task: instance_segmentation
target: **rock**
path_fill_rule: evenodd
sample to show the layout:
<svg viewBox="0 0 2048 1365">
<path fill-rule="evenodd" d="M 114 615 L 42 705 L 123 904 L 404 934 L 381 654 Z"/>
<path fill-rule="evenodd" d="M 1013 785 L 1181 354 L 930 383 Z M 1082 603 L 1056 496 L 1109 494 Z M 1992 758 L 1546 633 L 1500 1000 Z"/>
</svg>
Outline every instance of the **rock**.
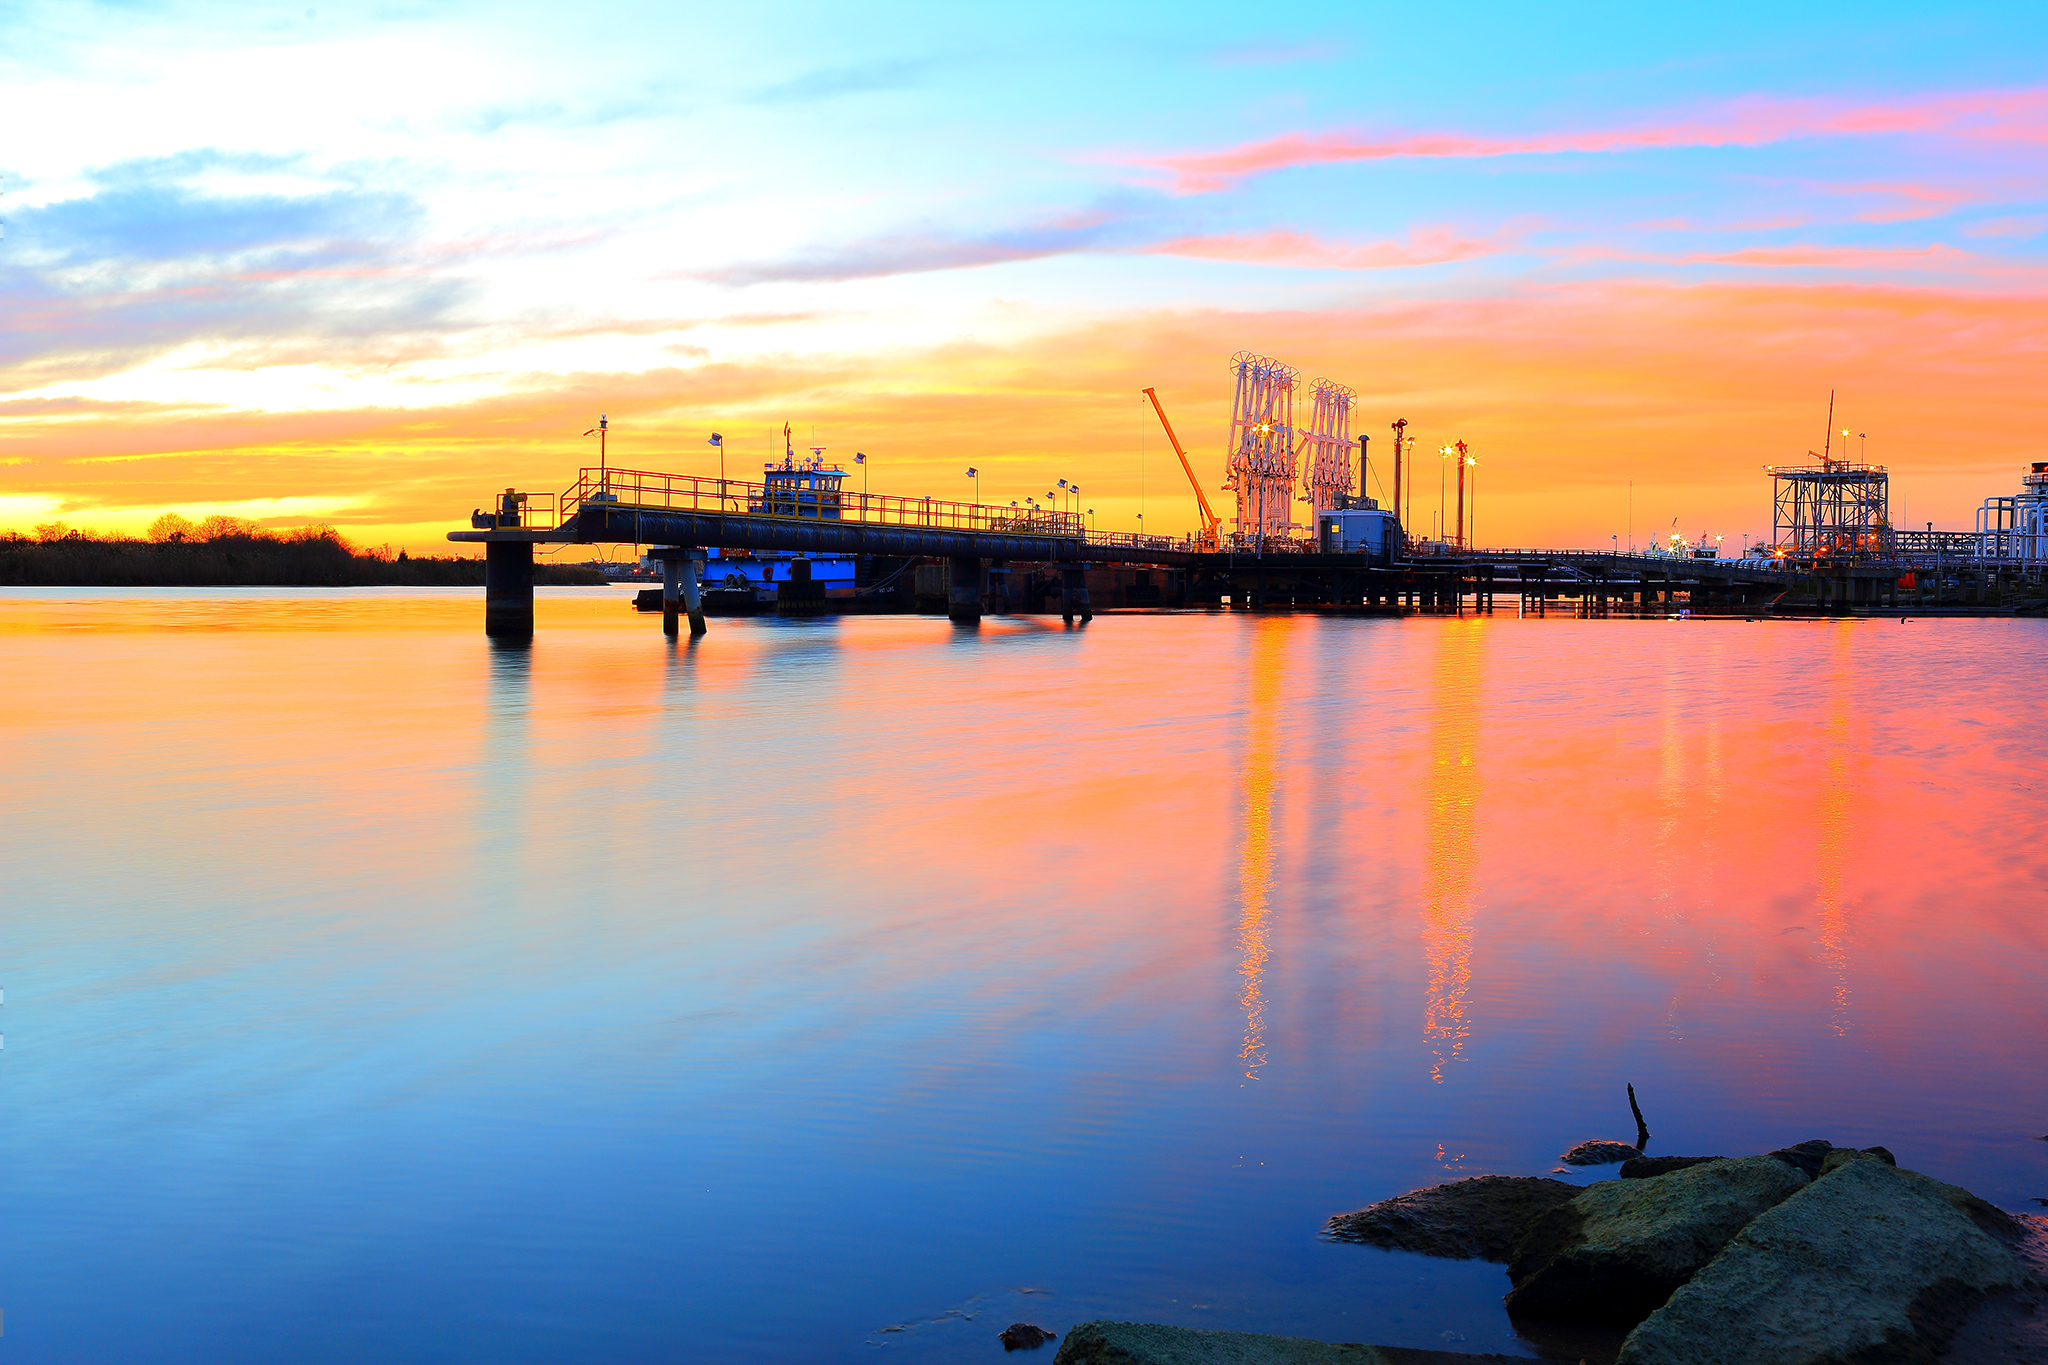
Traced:
<svg viewBox="0 0 2048 1365">
<path fill-rule="evenodd" d="M 1880 1145 L 1861 1149 L 1864 1153 L 1877 1156 L 1887 1164 L 1897 1166 L 1896 1157 L 1886 1148 Z"/>
<path fill-rule="evenodd" d="M 1007 1351 L 1022 1349 L 1036 1349 L 1048 1341 L 1055 1339 L 1056 1335 L 1034 1325 L 1019 1322 L 1013 1324 L 997 1335 Z"/>
<path fill-rule="evenodd" d="M 1721 1254 L 1632 1331 L 1620 1354 L 1621 1365 L 1842 1365 L 1881 1361 L 1932 1362 L 1979 1300 L 1996 1291 L 2022 1289 L 2028 1278 L 2014 1254 L 1956 1210 L 1931 1182 L 1871 1158 L 1848 1160 L 1751 1221 Z"/>
<path fill-rule="evenodd" d="M 1828 1173 L 1853 1160 L 1862 1159 L 1872 1159 L 1866 1153 L 1853 1149 L 1832 1149 L 1825 1156 L 1816 1175 Z"/>
<path fill-rule="evenodd" d="M 1532 1223 L 1508 1268 L 1514 1287 L 1505 1298 L 1510 1314 L 1626 1327 L 1641 1321 L 1718 1254 L 1750 1220 L 1806 1186 L 1807 1178 L 1786 1162 L 1765 1156 L 1707 1162 L 1652 1179 L 1599 1182 Z"/>
<path fill-rule="evenodd" d="M 1447 1258 L 1507 1262 L 1526 1228 L 1540 1215 L 1576 1197 L 1583 1187 L 1540 1177 L 1481 1176 L 1406 1193 L 1328 1220 L 1327 1231 L 1334 1238 Z"/>
<path fill-rule="evenodd" d="M 1626 1179 L 1651 1178 L 1711 1161 L 1726 1159 L 1721 1157 L 1662 1156 L 1658 1157 L 1639 1156 L 1623 1162 L 1619 1172 L 1620 1177 Z"/>
<path fill-rule="evenodd" d="M 1515 1358 L 1344 1343 L 1333 1344 L 1302 1338 L 1234 1332 L 1201 1330 L 1155 1324 L 1094 1321 L 1073 1326 L 1052 1365 L 1475 1365 L 1479 1362 L 1506 1362 Z"/>
<path fill-rule="evenodd" d="M 2048 1217 L 2025 1215 L 2014 1219 L 2020 1230 L 2017 1239 L 2009 1243 L 2033 1281 L 2015 1294 L 1993 1294 L 1979 1304 L 1949 1344 L 1943 1361 L 1964 1365 L 1974 1362 L 1996 1362 L 2000 1365 L 2048 1365 Z"/>
<path fill-rule="evenodd" d="M 1969 1218 L 1988 1234 L 2008 1240 L 2017 1236 L 2021 1229 L 2021 1223 L 2011 1215 L 1964 1189 L 1934 1179 L 1917 1172 L 1901 1171 L 1902 1176 L 1931 1188 L 1952 1207 Z M 1884 1160 L 1866 1151 L 1834 1149 L 1823 1164 L 1823 1173 L 1831 1172 L 1854 1161 L 1867 1162 Z"/>
<path fill-rule="evenodd" d="M 1578 1143 L 1559 1158 L 1569 1165 L 1581 1166 L 1610 1164 L 1625 1161 L 1643 1155 L 1637 1148 L 1621 1142 L 1595 1140 Z"/>
<path fill-rule="evenodd" d="M 1810 1179 L 1817 1177 L 1820 1173 L 1827 1154 L 1834 1150 L 1832 1144 L 1824 1140 L 1815 1139 L 1800 1143 L 1794 1146 L 1773 1151 L 1768 1154 L 1800 1170 Z"/>
</svg>

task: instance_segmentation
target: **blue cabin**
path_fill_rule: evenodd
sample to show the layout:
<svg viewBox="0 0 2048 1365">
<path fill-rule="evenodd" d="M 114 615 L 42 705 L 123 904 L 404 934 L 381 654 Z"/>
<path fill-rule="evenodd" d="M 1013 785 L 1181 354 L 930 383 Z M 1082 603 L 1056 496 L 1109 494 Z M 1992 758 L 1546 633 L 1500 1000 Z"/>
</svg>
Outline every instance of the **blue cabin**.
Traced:
<svg viewBox="0 0 2048 1365">
<path fill-rule="evenodd" d="M 804 460 L 788 457 L 781 463 L 765 465 L 763 488 L 759 498 L 748 509 L 757 514 L 788 517 L 841 519 L 841 484 L 846 474 L 841 468 L 825 466 L 820 456 Z"/>
</svg>

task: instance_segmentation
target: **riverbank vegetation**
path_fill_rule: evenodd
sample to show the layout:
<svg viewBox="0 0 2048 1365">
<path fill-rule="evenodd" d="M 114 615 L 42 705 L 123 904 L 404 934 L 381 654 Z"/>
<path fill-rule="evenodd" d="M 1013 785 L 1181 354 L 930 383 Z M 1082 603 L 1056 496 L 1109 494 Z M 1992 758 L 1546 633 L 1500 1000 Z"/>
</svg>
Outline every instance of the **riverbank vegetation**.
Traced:
<svg viewBox="0 0 2048 1365">
<path fill-rule="evenodd" d="M 310 526 L 274 531 L 237 518 L 214 516 L 197 523 L 168 513 L 152 524 L 145 539 L 90 534 L 56 523 L 36 527 L 33 535 L 0 532 L 0 586 L 481 586 L 484 580 L 483 558 L 419 557 L 386 548 L 357 548 L 330 526 Z M 557 585 L 600 584 L 606 581 L 594 570 L 579 564 L 536 564 L 536 583 Z"/>
</svg>

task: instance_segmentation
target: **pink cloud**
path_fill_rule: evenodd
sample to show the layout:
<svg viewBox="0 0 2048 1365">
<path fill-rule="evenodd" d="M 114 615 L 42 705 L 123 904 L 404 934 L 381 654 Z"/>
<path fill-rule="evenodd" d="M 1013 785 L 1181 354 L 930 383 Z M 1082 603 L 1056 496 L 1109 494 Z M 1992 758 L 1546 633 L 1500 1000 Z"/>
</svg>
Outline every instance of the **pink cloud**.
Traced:
<svg viewBox="0 0 2048 1365">
<path fill-rule="evenodd" d="M 1732 252 L 1681 257 L 1678 263 L 1689 264 L 1700 263 L 1750 265 L 1774 267 L 1815 267 L 1853 269 L 1909 268 L 1918 266 L 1962 264 L 1976 259 L 1972 254 L 1947 245 L 1935 244 L 1921 249 L 1893 249 L 1826 246 L 1822 245 L 1749 248 Z"/>
<path fill-rule="evenodd" d="M 2048 216 L 2007 216 L 1986 220 L 1966 226 L 1962 230 L 1964 235 L 1975 237 L 1998 238 L 2026 238 L 2036 236 L 2048 230 Z"/>
<path fill-rule="evenodd" d="M 1504 238 L 1462 238 L 1449 226 L 1415 228 L 1406 242 L 1386 241 L 1363 243 L 1333 242 L 1295 231 L 1278 230 L 1255 234 L 1182 237 L 1144 248 L 1145 253 L 1301 268 L 1372 270 L 1446 263 L 1492 254 L 1504 248 Z"/>
<path fill-rule="evenodd" d="M 1956 207 L 1970 201 L 1974 196 L 1967 192 L 1951 188 L 1913 183 L 1859 184 L 1827 187 L 1830 193 L 1847 196 L 1875 196 L 1893 199 L 1894 203 L 1865 210 L 1856 216 L 1859 221 L 1874 223 L 1891 223 L 1943 216 Z"/>
<path fill-rule="evenodd" d="M 1296 166 L 1408 158 L 1456 159 L 1529 155 L 1590 154 L 1677 147 L 1755 146 L 1798 138 L 1926 134 L 1968 139 L 2048 143 L 2048 89 L 2032 88 L 2014 91 L 1970 92 L 1854 106 L 1836 100 L 1746 98 L 1673 122 L 1613 129 L 1539 134 L 1516 138 L 1491 138 L 1449 132 L 1374 138 L 1351 132 L 1293 133 L 1220 151 L 1141 159 L 1130 164 L 1168 174 L 1173 192 L 1184 195 L 1218 192 L 1248 176 Z"/>
</svg>

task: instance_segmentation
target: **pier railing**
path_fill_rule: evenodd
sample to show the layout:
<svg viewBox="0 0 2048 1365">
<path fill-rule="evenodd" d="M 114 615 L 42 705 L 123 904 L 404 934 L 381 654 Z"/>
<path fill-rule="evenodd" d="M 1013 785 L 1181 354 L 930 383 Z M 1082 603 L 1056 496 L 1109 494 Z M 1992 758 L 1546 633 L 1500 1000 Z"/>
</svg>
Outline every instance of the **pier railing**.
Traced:
<svg viewBox="0 0 2048 1365">
<path fill-rule="evenodd" d="M 588 505 L 616 505 L 620 510 L 655 509 L 757 517 L 930 528 L 1079 539 L 1085 534 L 1082 514 L 1031 506 L 1006 506 L 745 481 L 616 468 L 585 468 L 559 499 L 559 525 L 568 525 Z"/>
<path fill-rule="evenodd" d="M 1151 550 L 1181 552 L 1190 552 L 1198 548 L 1192 537 L 1176 538 L 1125 532 L 1091 532 L 1085 538 L 1088 545 L 1121 550 Z"/>
</svg>

